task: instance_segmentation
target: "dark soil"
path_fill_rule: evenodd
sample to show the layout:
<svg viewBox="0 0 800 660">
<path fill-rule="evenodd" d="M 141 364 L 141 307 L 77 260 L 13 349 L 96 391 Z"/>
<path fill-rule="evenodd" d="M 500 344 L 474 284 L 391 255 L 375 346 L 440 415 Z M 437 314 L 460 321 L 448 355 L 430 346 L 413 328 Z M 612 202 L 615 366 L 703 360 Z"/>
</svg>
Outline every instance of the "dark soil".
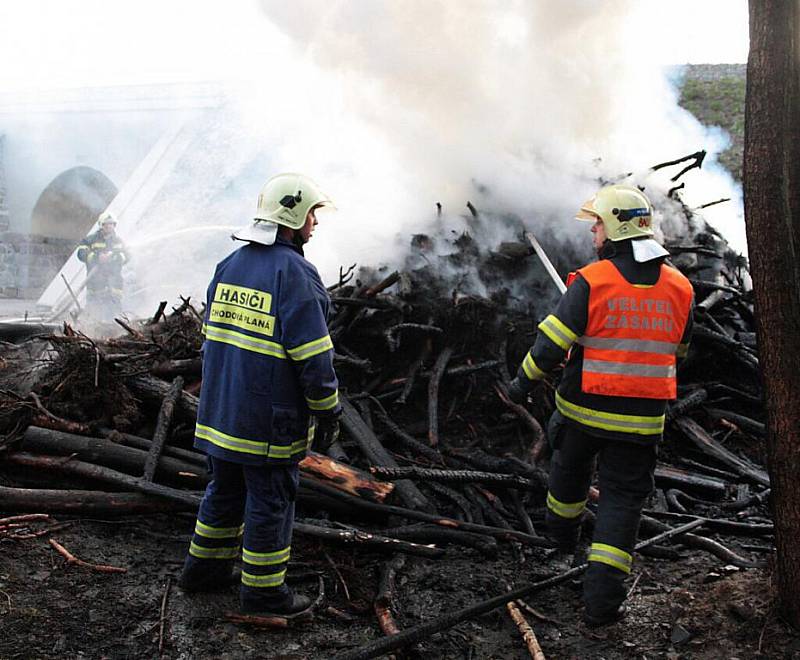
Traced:
<svg viewBox="0 0 800 660">
<path fill-rule="evenodd" d="M 224 612 L 237 609 L 236 588 L 219 595 L 186 595 L 174 587 L 193 523 L 190 515 L 114 520 L 79 520 L 52 535 L 77 557 L 88 562 L 126 567 L 126 574 L 106 574 L 67 564 L 43 538 L 0 542 L 0 658 L 158 658 L 160 610 L 168 578 L 170 582 L 163 637 L 163 658 L 327 658 L 381 636 L 371 606 L 383 557 L 349 549 L 330 549 L 305 539 L 295 538 L 292 572 L 312 578 L 296 583 L 296 588 L 313 596 L 318 588 L 315 573 L 323 575 L 327 600 L 312 622 L 294 630 L 260 630 L 224 622 Z M 681 562 L 638 557 L 631 581 L 630 615 L 619 624 L 592 632 L 580 622 L 580 591 L 571 583 L 539 594 L 528 603 L 551 621 L 527 615 L 548 658 L 800 658 L 800 637 L 791 634 L 773 609 L 767 570 L 735 571 L 696 551 L 684 551 Z M 535 552 L 503 545 L 498 559 L 489 560 L 472 550 L 449 549 L 445 558 L 437 560 L 408 559 L 398 576 L 397 623 L 402 630 L 502 592 L 504 588 L 553 573 L 555 568 Z M 529 658 L 514 624 L 502 608 L 431 638 L 406 656 L 434 658 Z"/>
</svg>

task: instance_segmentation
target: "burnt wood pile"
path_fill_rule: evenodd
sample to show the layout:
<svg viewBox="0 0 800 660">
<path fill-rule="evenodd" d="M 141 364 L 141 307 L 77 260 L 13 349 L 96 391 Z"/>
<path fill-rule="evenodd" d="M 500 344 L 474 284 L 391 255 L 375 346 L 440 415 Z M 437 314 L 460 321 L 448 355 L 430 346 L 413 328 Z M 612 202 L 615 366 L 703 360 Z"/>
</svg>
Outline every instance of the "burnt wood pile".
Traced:
<svg viewBox="0 0 800 660">
<path fill-rule="evenodd" d="M 296 534 L 388 554 L 374 608 L 387 636 L 398 630 L 392 616 L 393 578 L 405 554 L 434 558 L 469 548 L 494 558 L 503 544 L 509 544 L 515 556 L 532 555 L 544 563 L 552 552 L 543 530 L 548 448 L 544 429 L 552 411 L 559 372 L 550 375 L 534 392 L 527 407 L 511 403 L 504 389 L 535 337 L 537 322 L 552 310 L 558 295 L 530 248 L 522 242 L 487 243 L 478 229 L 445 240 L 415 235 L 404 269 L 395 272 L 345 271 L 330 291 L 335 311 L 329 323 L 344 410 L 340 440 L 324 455 L 313 452 L 303 461 Z M 149 320 L 119 320 L 120 337 L 94 340 L 66 324 L 57 331 L 40 327 L 34 337 L 17 334 L 0 348 L 0 497 L 0 540 L 46 533 L 69 515 L 195 511 L 207 479 L 204 457 L 191 450 L 201 377 L 202 306 L 187 299 L 168 313 L 163 303 Z M 772 549 L 772 523 L 768 516 L 769 479 L 763 465 L 764 416 L 754 332 L 753 305 L 746 266 L 718 234 L 681 205 L 689 230 L 681 240 L 667 240 L 673 263 L 690 278 L 696 290 L 695 333 L 687 359 L 679 366 L 679 398 L 669 406 L 667 428 L 656 475 L 657 489 L 640 531 L 644 539 L 681 527 L 670 545 L 652 543 L 640 551 L 662 558 L 679 558 L 681 546 L 703 550 L 738 568 L 758 566 Z M 566 245 L 557 251 L 546 235 L 542 239 L 563 275 L 589 258 Z M 591 507 L 585 523 L 585 538 L 592 532 Z"/>
</svg>

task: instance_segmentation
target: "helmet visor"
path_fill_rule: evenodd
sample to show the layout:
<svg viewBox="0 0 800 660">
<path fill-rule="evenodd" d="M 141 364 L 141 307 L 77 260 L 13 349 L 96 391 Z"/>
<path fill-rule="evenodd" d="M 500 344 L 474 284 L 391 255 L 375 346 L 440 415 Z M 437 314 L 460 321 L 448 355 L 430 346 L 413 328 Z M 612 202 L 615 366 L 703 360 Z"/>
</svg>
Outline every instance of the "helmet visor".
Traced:
<svg viewBox="0 0 800 660">
<path fill-rule="evenodd" d="M 582 204 L 574 219 L 587 222 L 595 222 L 602 219 L 597 212 L 594 205 L 595 198 L 593 197 Z"/>
</svg>

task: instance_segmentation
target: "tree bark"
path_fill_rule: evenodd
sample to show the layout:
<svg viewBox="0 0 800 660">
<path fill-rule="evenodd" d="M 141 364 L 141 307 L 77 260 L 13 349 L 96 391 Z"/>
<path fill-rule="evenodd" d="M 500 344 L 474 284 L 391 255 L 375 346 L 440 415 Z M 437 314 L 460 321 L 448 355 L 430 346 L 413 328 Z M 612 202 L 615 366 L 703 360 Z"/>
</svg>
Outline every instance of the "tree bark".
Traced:
<svg viewBox="0 0 800 660">
<path fill-rule="evenodd" d="M 0 486 L 0 509 L 4 512 L 25 512 L 56 513 L 82 515 L 130 515 L 190 510 L 189 506 L 169 501 L 162 498 L 139 493 L 124 493 L 93 491 L 16 488 Z"/>
<path fill-rule="evenodd" d="M 750 0 L 750 51 L 747 70 L 744 165 L 744 191 L 746 227 L 755 296 L 756 325 L 767 412 L 767 455 L 772 487 L 772 501 L 777 552 L 776 579 L 783 615 L 796 627 L 800 627 L 800 504 L 800 492 L 795 485 L 800 470 L 800 396 L 800 371 L 793 360 L 800 352 L 800 132 L 798 126 L 800 105 L 800 0 Z"/>
</svg>

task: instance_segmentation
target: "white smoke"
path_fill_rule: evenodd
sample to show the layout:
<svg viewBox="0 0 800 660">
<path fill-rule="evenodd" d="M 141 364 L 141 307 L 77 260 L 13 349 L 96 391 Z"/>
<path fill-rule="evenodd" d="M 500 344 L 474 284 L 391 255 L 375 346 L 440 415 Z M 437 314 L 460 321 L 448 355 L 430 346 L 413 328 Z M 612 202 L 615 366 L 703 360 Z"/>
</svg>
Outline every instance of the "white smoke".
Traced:
<svg viewBox="0 0 800 660">
<path fill-rule="evenodd" d="M 401 1 L 263 0 L 256 4 L 230 4 L 221 15 L 215 3 L 197 2 L 185 16 L 197 54 L 210 68 L 208 77 L 228 83 L 228 105 L 201 129 L 171 181 L 126 238 L 143 245 L 134 262 L 141 314 L 149 313 L 168 292 L 201 295 L 217 261 L 235 247 L 224 230 L 190 243 L 191 227 L 244 224 L 251 218 L 259 190 L 266 178 L 280 171 L 301 171 L 313 177 L 335 202 L 339 212 L 323 217 L 306 253 L 329 283 L 335 280 L 340 265 L 401 264 L 412 233 L 436 231 L 436 202 L 443 204 L 445 227 L 458 227 L 468 200 L 480 211 L 517 216 L 543 237 L 546 249 L 555 250 L 557 242 L 589 243 L 586 226 L 572 220 L 579 204 L 593 193 L 600 179 L 609 180 L 631 171 L 656 202 L 670 187 L 675 169 L 649 174 L 649 166 L 703 149 L 710 151 L 703 168 L 684 176 L 689 207 L 730 196 L 733 202 L 707 210 L 737 250 L 745 251 L 740 192 L 713 160 L 725 146 L 725 135 L 707 130 L 677 105 L 677 93 L 650 47 L 654 26 L 645 3 L 629 0 L 412 0 Z M 488 243 L 518 238 L 518 225 L 498 222 L 478 237 Z M 219 34 L 191 21 L 203 13 L 218 15 Z M 142 234 L 172 236 L 160 250 Z"/>
<path fill-rule="evenodd" d="M 627 0 L 596 2 L 565 0 L 560 2 L 411 0 L 398 3 L 261 0 L 265 16 L 294 39 L 294 57 L 306 53 L 336 87 L 336 112 L 352 116 L 345 126 L 331 126 L 325 113 L 307 115 L 310 123 L 303 126 L 305 158 L 312 160 L 342 212 L 318 233 L 326 245 L 313 245 L 310 252 L 329 274 L 338 262 L 388 258 L 411 231 L 424 229 L 438 200 L 449 213 L 461 212 L 467 199 L 480 208 L 516 213 L 534 228 L 544 224 L 564 235 L 586 230 L 571 219 L 578 204 L 593 192 L 598 178 L 610 179 L 625 171 L 644 173 L 636 180 L 664 193 L 672 185 L 666 175 L 643 176 L 649 166 L 704 148 L 711 152 L 704 169 L 686 174 L 687 201 L 691 207 L 725 196 L 734 198 L 733 204 L 708 211 L 726 218 L 725 230 L 738 250 L 746 249 L 729 224 L 741 222 L 740 197 L 730 179 L 712 161 L 725 146 L 724 135 L 707 131 L 677 105 L 676 91 L 649 52 L 647 16 L 643 4 Z M 326 104 L 330 90 L 321 89 L 317 104 Z M 295 145 L 290 143 L 282 154 L 289 162 Z"/>
</svg>

